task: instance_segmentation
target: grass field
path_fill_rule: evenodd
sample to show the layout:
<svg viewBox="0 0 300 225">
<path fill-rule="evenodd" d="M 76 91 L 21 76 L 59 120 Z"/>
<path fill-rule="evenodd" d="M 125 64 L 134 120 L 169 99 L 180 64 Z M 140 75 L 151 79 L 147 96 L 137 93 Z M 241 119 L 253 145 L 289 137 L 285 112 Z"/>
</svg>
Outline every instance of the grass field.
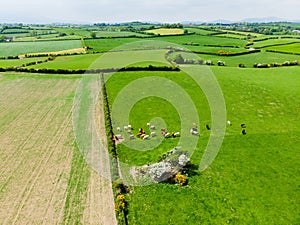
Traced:
<svg viewBox="0 0 300 225">
<path fill-rule="evenodd" d="M 160 29 L 146 30 L 146 32 L 150 34 L 163 35 L 177 35 L 184 34 L 184 30 L 179 28 L 158 28 Z"/>
<path fill-rule="evenodd" d="M 115 48 L 119 46 L 124 44 L 134 42 L 134 41 L 138 41 L 141 39 L 135 38 L 122 38 L 120 39 L 113 39 L 115 40 L 107 39 L 89 39 L 85 40 L 86 45 L 92 47 L 93 49 L 89 51 L 94 51 L 105 52 Z"/>
<path fill-rule="evenodd" d="M 266 47 L 262 49 L 269 50 L 273 50 L 281 52 L 291 53 L 295 53 L 300 54 L 300 41 L 299 43 L 289 44 L 278 46 Z"/>
<path fill-rule="evenodd" d="M 214 163 L 204 172 L 197 172 L 189 177 L 189 187 L 180 187 L 165 183 L 141 187 L 134 187 L 134 191 L 129 197 L 129 221 L 134 224 L 149 224 L 149 221 L 158 221 L 162 224 L 224 224 L 228 223 L 245 224 L 296 224 L 299 219 L 297 200 L 299 177 L 298 147 L 299 143 L 298 137 L 300 133 L 298 122 L 295 122 L 295 118 L 299 117 L 299 82 L 299 67 L 289 68 L 277 68 L 266 70 L 227 68 L 213 67 L 212 71 L 216 76 L 222 88 L 226 103 L 228 119 L 233 123 L 232 127 L 227 127 L 224 142 Z M 163 104 L 160 99 L 150 98 L 139 102 L 134 107 L 130 117 L 131 123 L 139 126 L 149 119 L 172 110 L 171 106 L 164 104 L 165 109 L 158 108 L 155 103 Z M 134 165 L 138 165 L 156 160 L 160 153 L 168 150 L 173 143 L 162 143 L 161 147 L 152 151 L 142 152 L 131 150 L 123 146 L 118 146 L 120 159 Z M 113 101 L 119 90 L 134 79 L 151 75 L 146 73 L 121 73 L 113 76 L 107 84 L 111 101 Z M 161 72 L 155 75 L 167 77 L 178 83 L 189 93 L 199 92 L 191 79 L 180 73 Z M 208 139 L 209 131 L 203 131 L 197 149 L 192 158 L 192 163 L 198 165 Z M 201 107 L 201 128 L 209 119 L 209 110 L 205 107 Z M 247 123 L 247 136 L 241 135 L 240 123 Z M 192 95 L 193 100 L 201 104 L 204 98 Z M 166 118 L 170 126 L 176 126 L 176 116 L 174 121 L 170 118 Z M 145 112 L 141 120 L 141 111 Z M 151 101 L 153 108 L 148 106 Z"/>
<path fill-rule="evenodd" d="M 90 54 L 70 56 L 65 56 L 57 57 L 54 61 L 50 61 L 46 63 L 30 66 L 30 68 L 34 68 L 38 69 L 42 68 L 59 69 L 99 69 L 116 68 L 120 68 L 124 66 L 129 66 L 129 63 L 133 61 L 139 62 L 134 66 L 146 66 L 151 65 L 156 66 L 167 65 L 171 65 L 165 58 L 165 50 L 145 50 L 143 51 L 133 51 L 115 52 L 111 52 L 103 54 Z M 155 60 L 159 62 L 155 62 Z"/>
<path fill-rule="evenodd" d="M 199 28 L 186 28 L 189 32 L 193 32 L 199 35 L 209 35 L 217 33 L 217 31 L 207 30 Z"/>
<path fill-rule="evenodd" d="M 4 43 L 0 43 L 0 56 L 15 56 L 28 53 L 43 52 L 49 52 L 65 50 L 78 48 L 82 48 L 82 44 L 80 40 L 71 40 L 69 41 L 50 41 L 22 42 Z"/>
<path fill-rule="evenodd" d="M 145 42 L 141 42 L 135 45 L 137 49 L 144 49 L 151 48 L 149 49 L 158 48 L 166 48 L 166 42 L 174 43 L 180 45 L 185 48 L 192 50 L 207 52 L 218 52 L 219 50 L 223 50 L 229 52 L 241 52 L 248 51 L 242 47 L 247 44 L 247 40 L 241 40 L 237 39 L 220 37 L 195 35 L 187 35 L 183 36 L 166 36 L 151 38 L 147 38 L 146 40 L 158 41 L 154 44 L 149 42 L 149 47 Z M 137 38 L 121 38 L 119 39 L 110 40 L 108 39 L 89 39 L 85 40 L 86 45 L 92 47 L 91 52 L 96 51 L 102 52 L 110 50 L 125 44 L 141 41 Z M 203 45 L 213 45 L 218 47 L 213 47 L 205 46 Z M 127 50 L 126 45 L 121 48 Z M 190 44 L 196 44 L 199 46 L 192 45 Z M 129 48 L 132 48 L 131 44 Z"/>
<path fill-rule="evenodd" d="M 271 39 L 263 41 L 255 42 L 253 46 L 250 47 L 259 48 L 263 48 L 267 47 L 271 45 L 283 44 L 287 44 L 291 43 L 298 42 L 299 46 L 300 44 L 300 39 L 295 39 L 289 38 L 283 39 L 285 38 L 282 38 L 278 39 Z"/>
<path fill-rule="evenodd" d="M 35 58 L 26 58 L 22 59 L 0 60 L 0 67 L 5 68 L 19 66 L 21 66 L 28 63 L 33 62 L 39 61 L 43 61 L 47 59 L 47 57 L 39 57 Z"/>
<path fill-rule="evenodd" d="M 114 31 L 97 31 L 96 34 L 96 36 L 100 38 L 103 37 L 126 37 L 131 36 L 144 37 L 149 35 L 143 34 L 132 32 L 124 31 L 120 32 Z"/>
<path fill-rule="evenodd" d="M 246 55 L 236 56 L 218 56 L 201 54 L 185 53 L 172 53 L 169 58 L 175 58 L 177 54 L 181 54 L 185 59 L 192 59 L 196 60 L 200 58 L 200 59 L 205 60 L 212 60 L 215 65 L 216 65 L 219 60 L 225 62 L 226 66 L 233 67 L 238 67 L 238 65 L 242 63 L 243 64 L 247 67 L 253 67 L 254 64 L 259 63 L 265 64 L 274 63 L 282 63 L 286 61 L 291 61 L 300 60 L 300 57 L 296 55 L 292 55 L 276 53 L 267 52 L 263 51 L 265 52 L 254 53 Z"/>
</svg>

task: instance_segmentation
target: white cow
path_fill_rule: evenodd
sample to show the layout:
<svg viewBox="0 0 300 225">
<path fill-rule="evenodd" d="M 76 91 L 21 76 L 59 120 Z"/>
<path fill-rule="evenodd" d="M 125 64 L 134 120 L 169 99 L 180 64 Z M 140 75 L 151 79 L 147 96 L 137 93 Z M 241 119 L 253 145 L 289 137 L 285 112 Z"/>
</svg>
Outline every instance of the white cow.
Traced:
<svg viewBox="0 0 300 225">
<path fill-rule="evenodd" d="M 149 135 L 145 135 L 143 138 L 143 140 L 149 140 Z"/>
<path fill-rule="evenodd" d="M 153 124 L 152 126 L 151 124 L 150 129 L 155 130 L 156 128 Z"/>
</svg>

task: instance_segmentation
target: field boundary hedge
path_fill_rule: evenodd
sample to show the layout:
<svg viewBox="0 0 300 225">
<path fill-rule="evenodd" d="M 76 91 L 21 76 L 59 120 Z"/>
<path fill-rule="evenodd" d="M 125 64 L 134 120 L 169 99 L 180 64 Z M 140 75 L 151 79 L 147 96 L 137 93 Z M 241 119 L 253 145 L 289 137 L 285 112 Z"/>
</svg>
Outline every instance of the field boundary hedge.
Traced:
<svg viewBox="0 0 300 225">
<path fill-rule="evenodd" d="M 12 72 L 10 71 L 19 72 L 37 73 L 56 74 L 82 74 L 86 73 L 87 74 L 108 73 L 116 72 L 121 71 L 119 72 L 130 71 L 172 71 L 176 72 L 181 70 L 179 68 L 170 66 L 154 66 L 150 65 L 146 67 L 129 67 L 117 68 L 97 69 L 90 69 L 86 70 L 82 69 L 73 70 L 61 69 L 45 69 L 47 68 L 41 69 L 18 67 L 0 68 L 0 72 Z"/>
<path fill-rule="evenodd" d="M 127 217 L 128 213 L 128 203 L 125 199 L 125 196 L 127 187 L 125 187 L 121 180 L 120 168 L 117 150 L 116 145 L 114 138 L 113 125 L 112 127 L 111 113 L 106 85 L 104 77 L 104 72 L 101 75 L 101 80 L 103 99 L 103 103 L 105 119 L 105 123 L 107 138 L 108 151 L 111 156 L 110 158 L 111 172 L 111 178 L 114 184 L 113 189 L 115 200 L 115 209 L 118 216 L 117 218 L 120 224 L 128 225 Z"/>
</svg>

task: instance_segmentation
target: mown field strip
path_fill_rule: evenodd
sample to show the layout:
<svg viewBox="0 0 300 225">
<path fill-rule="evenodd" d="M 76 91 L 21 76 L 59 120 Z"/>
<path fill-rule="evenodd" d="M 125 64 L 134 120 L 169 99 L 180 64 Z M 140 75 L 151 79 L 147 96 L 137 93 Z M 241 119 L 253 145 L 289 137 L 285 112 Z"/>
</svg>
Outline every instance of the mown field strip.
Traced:
<svg viewBox="0 0 300 225">
<path fill-rule="evenodd" d="M 111 182 L 106 177 L 99 175 L 96 171 L 92 171 L 90 181 L 87 203 L 88 206 L 84 212 L 83 217 L 83 224 L 111 224 L 109 225 L 117 224 L 114 207 L 114 201 Z M 102 94 L 100 93 L 96 108 L 95 117 L 97 135 L 102 139 L 104 145 L 107 149 L 105 125 L 104 119 L 103 104 Z M 108 151 L 99 151 L 100 155 L 97 157 L 94 148 L 91 154 L 92 160 L 90 161 L 94 162 L 94 156 L 98 158 L 99 156 L 99 168 L 102 168 L 104 174 L 109 174 L 109 170 L 110 164 L 108 158 Z"/>
<path fill-rule="evenodd" d="M 4 207 L 0 211 L 0 223 L 35 224 L 40 224 L 48 218 L 57 222 L 62 220 L 56 215 L 64 205 L 65 193 L 70 165 L 70 157 L 73 147 L 65 145 L 70 137 L 69 135 L 72 130 L 71 117 L 72 100 L 66 103 L 66 99 L 76 87 L 76 82 L 65 80 L 56 80 L 50 89 L 53 91 L 45 92 L 42 86 L 35 84 L 41 88 L 40 92 L 47 96 L 38 101 L 27 113 L 21 112 L 23 117 L 19 117 L 19 127 L 9 127 L 11 133 L 7 132 L 2 132 L 0 139 L 4 138 L 3 134 L 12 136 L 10 140 L 17 139 L 14 143 L 7 142 L 8 148 L 2 146 L 4 150 L 13 154 L 16 156 L 7 158 L 5 165 L 17 165 L 12 169 L 7 170 L 4 166 L 5 171 L 1 171 L 1 180 L 8 177 L 8 180 L 0 195 L 0 201 Z M 19 144 L 18 149 L 14 151 L 8 149 L 14 149 L 14 144 Z M 47 81 L 40 80 L 39 84 L 47 83 Z M 27 132 L 30 127 L 34 127 L 31 132 Z M 43 95 L 35 95 L 34 98 L 39 98 Z M 34 86 L 34 80 L 31 85 Z M 29 119 L 27 123 L 27 115 Z M 27 140 L 24 144 L 24 139 Z"/>
</svg>

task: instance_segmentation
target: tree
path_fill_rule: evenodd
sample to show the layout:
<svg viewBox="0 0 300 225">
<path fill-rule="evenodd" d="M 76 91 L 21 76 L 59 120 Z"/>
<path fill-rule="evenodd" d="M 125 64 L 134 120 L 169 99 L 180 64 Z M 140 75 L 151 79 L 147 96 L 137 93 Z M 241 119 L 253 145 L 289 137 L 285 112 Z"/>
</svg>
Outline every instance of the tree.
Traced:
<svg viewBox="0 0 300 225">
<path fill-rule="evenodd" d="M 178 64 L 183 64 L 184 62 L 184 58 L 180 55 L 182 54 L 179 54 L 175 57 L 174 62 Z"/>
<path fill-rule="evenodd" d="M 90 36 L 93 38 L 96 38 L 96 33 L 94 32 L 90 32 Z"/>
</svg>

